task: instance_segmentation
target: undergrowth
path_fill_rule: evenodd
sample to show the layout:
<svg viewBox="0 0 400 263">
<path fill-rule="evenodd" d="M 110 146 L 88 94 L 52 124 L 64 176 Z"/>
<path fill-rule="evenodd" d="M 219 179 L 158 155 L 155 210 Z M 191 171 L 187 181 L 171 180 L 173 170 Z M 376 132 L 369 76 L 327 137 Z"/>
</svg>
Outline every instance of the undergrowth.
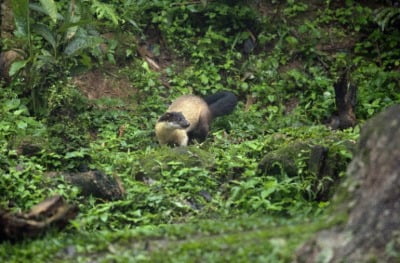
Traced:
<svg viewBox="0 0 400 263">
<path fill-rule="evenodd" d="M 103 261 L 108 262 L 146 261 L 198 262 L 228 261 L 289 262 L 297 246 L 315 231 L 342 220 L 342 215 L 331 218 L 324 213 L 331 200 L 318 198 L 318 193 L 328 186 L 322 180 L 337 183 L 344 177 L 362 122 L 386 107 L 400 101 L 399 42 L 398 17 L 383 8 L 377 22 L 372 8 L 355 1 L 339 4 L 328 1 L 274 1 L 258 2 L 207 1 L 191 2 L 165 1 L 113 1 L 105 3 L 98 1 L 40 1 L 55 6 L 56 14 L 37 4 L 30 6 L 29 16 L 17 17 L 17 36 L 3 41 L 3 48 L 17 47 L 28 51 L 25 58 L 12 66 L 12 81 L 1 84 L 0 103 L 0 208 L 15 212 L 25 211 L 48 196 L 60 194 L 69 202 L 79 207 L 79 215 L 61 232 L 53 229 L 37 239 L 14 244 L 6 242 L 0 245 L 0 262 L 36 261 L 69 262 Z M 207 95 L 222 89 L 233 91 L 240 99 L 234 114 L 214 120 L 208 140 L 182 149 L 160 148 L 154 137 L 154 125 L 172 99 L 182 94 Z M 291 147 L 299 142 L 328 148 L 336 163 L 335 177 L 319 178 L 308 170 L 307 150 L 293 153 L 296 176 L 291 176 L 278 161 L 279 174 L 268 174 L 259 167 L 265 155 Z M 134 90 L 126 99 L 108 98 L 89 100 L 84 97 L 71 79 L 74 75 L 97 67 L 107 72 L 111 68 L 119 68 L 112 73 L 127 79 Z M 48 172 L 78 172 L 83 170 L 99 170 L 108 175 L 120 178 L 125 190 L 123 200 L 111 201 L 82 196 L 78 188 L 67 183 L 62 178 L 52 179 Z M 356 127 L 341 131 L 329 129 L 330 119 L 336 114 L 334 85 L 343 71 L 351 71 L 351 81 L 358 89 L 356 112 L 358 123 Z M 163 68 L 157 72 L 135 52 L 144 43 Z M 24 145 L 36 146 L 32 152 L 24 153 Z M 102 37 L 109 32 L 116 34 L 111 37 Z M 80 12 L 71 14 L 72 7 Z"/>
</svg>

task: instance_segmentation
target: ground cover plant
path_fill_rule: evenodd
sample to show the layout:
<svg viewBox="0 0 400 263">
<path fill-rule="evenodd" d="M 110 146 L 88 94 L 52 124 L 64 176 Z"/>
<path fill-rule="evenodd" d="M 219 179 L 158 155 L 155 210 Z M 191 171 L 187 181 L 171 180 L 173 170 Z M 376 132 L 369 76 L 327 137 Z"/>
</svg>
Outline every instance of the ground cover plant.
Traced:
<svg viewBox="0 0 400 263">
<path fill-rule="evenodd" d="M 62 230 L 51 228 L 39 237 L 16 242 L 4 241 L 0 244 L 0 262 L 90 262 L 133 262 L 137 261 L 208 262 L 290 262 L 297 247 L 316 231 L 343 221 L 347 215 L 329 215 L 336 187 L 344 177 L 363 123 L 381 110 L 400 101 L 400 66 L 399 7 L 386 1 L 374 1 L 368 4 L 357 1 L 162 1 L 60 1 L 44 0 L 39 3 L 28 1 L 8 1 L 8 9 L 13 11 L 15 22 L 11 36 L 2 38 L 2 51 L 16 50 L 20 57 L 11 63 L 0 86 L 0 211 L 23 212 L 55 193 L 79 208 L 79 215 Z M 211 133 L 205 142 L 182 148 L 159 146 L 154 136 L 154 125 L 172 99 L 184 94 L 208 95 L 220 90 L 230 90 L 238 96 L 239 104 L 233 114 L 213 121 Z M 82 188 L 68 182 L 68 174 L 98 170 L 108 178 L 117 178 L 123 189 L 123 197 L 111 200 L 83 194 Z M 345 74 L 348 85 L 357 87 L 357 95 L 352 105 L 357 122 L 346 129 L 334 129 L 338 114 L 336 84 Z"/>
</svg>

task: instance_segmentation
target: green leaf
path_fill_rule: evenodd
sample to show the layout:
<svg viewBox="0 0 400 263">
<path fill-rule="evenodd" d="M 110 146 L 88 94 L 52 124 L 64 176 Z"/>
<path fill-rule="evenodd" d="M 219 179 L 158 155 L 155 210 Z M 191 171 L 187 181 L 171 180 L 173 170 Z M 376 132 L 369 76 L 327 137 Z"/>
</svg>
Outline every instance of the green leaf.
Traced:
<svg viewBox="0 0 400 263">
<path fill-rule="evenodd" d="M 20 106 L 21 102 L 19 99 L 13 99 L 6 101 L 4 105 L 4 110 L 7 111 L 11 110 L 16 109 Z"/>
<path fill-rule="evenodd" d="M 266 199 L 268 197 L 273 193 L 276 191 L 276 187 L 274 186 L 271 187 L 261 191 L 261 197 L 262 199 Z"/>
<path fill-rule="evenodd" d="M 84 157 L 86 154 L 86 150 L 84 149 L 80 149 L 79 151 L 67 152 L 65 156 L 66 159 L 69 159 L 79 157 Z"/>
<path fill-rule="evenodd" d="M 10 76 L 13 76 L 23 68 L 25 67 L 28 61 L 29 60 L 20 60 L 22 61 L 17 61 L 13 62 L 10 68 L 9 73 Z"/>
<path fill-rule="evenodd" d="M 21 121 L 17 121 L 17 127 L 21 129 L 26 129 L 27 127 L 27 123 L 23 121 L 19 120 Z"/>
<path fill-rule="evenodd" d="M 47 11 L 42 7 L 42 5 L 34 3 L 29 3 L 29 9 L 40 13 L 46 15 L 48 15 Z M 59 13 L 57 13 L 57 20 L 64 20 L 64 17 Z"/>
<path fill-rule="evenodd" d="M 57 21 L 57 7 L 55 2 L 53 1 L 55 0 L 40 0 L 40 2 L 42 6 L 45 10 L 46 12 L 55 24 Z"/>
<path fill-rule="evenodd" d="M 76 4 L 78 3 L 74 1 L 70 1 L 70 3 L 68 11 L 68 20 L 67 24 L 74 24 L 80 21 L 81 17 L 81 8 L 79 4 Z M 78 25 L 74 25 L 67 28 L 66 39 L 68 40 L 72 39 L 75 35 L 78 29 Z"/>
<path fill-rule="evenodd" d="M 142 33 L 142 30 L 134 20 L 128 18 L 127 21 L 128 22 L 135 28 L 140 32 Z"/>
<path fill-rule="evenodd" d="M 79 37 L 72 40 L 67 46 L 64 51 L 65 54 L 70 55 L 74 54 L 75 53 L 80 50 L 87 48 L 93 48 L 95 47 L 102 42 L 102 39 L 100 37 L 88 36 L 82 36 L 84 37 Z"/>
<path fill-rule="evenodd" d="M 146 70 L 147 72 L 151 72 L 149 65 L 145 60 L 142 64 L 142 68 Z"/>
<path fill-rule="evenodd" d="M 118 20 L 120 19 L 115 10 L 113 6 L 109 4 L 102 3 L 96 0 L 93 0 L 92 7 L 97 15 L 99 19 L 106 18 L 110 20 L 116 25 L 118 25 Z"/>
<path fill-rule="evenodd" d="M 197 6 L 193 4 L 189 5 L 187 5 L 187 9 L 191 12 L 193 13 L 197 13 L 198 11 Z"/>
<path fill-rule="evenodd" d="M 203 85 L 204 84 L 208 84 L 209 80 L 207 76 L 205 74 L 201 74 L 203 75 L 200 75 L 200 79 Z"/>
<path fill-rule="evenodd" d="M 57 46 L 56 41 L 51 31 L 46 25 L 40 24 L 36 24 L 32 26 L 32 30 L 36 33 L 42 36 L 53 48 L 54 49 L 56 49 Z"/>
<path fill-rule="evenodd" d="M 286 37 L 286 42 L 287 40 L 288 44 L 293 45 L 297 45 L 298 43 L 298 42 L 297 38 L 291 36 L 287 36 L 289 37 Z"/>
<path fill-rule="evenodd" d="M 27 36 L 28 32 L 29 32 L 28 28 L 29 24 L 29 17 L 28 0 L 11 0 L 11 4 L 15 22 L 17 35 L 23 36 Z"/>
<path fill-rule="evenodd" d="M 106 213 L 101 215 L 100 214 L 100 218 L 102 222 L 107 222 L 108 218 L 108 214 Z"/>
<path fill-rule="evenodd" d="M 267 97 L 270 102 L 275 102 L 276 98 L 274 95 L 268 95 Z"/>
<path fill-rule="evenodd" d="M 241 86 L 242 90 L 246 91 L 246 89 L 247 91 L 249 87 L 248 83 L 244 82 L 242 82 L 240 86 Z"/>
<path fill-rule="evenodd" d="M 19 109 L 15 111 L 12 113 L 16 116 L 18 116 L 25 112 L 25 110 L 23 109 Z"/>
</svg>

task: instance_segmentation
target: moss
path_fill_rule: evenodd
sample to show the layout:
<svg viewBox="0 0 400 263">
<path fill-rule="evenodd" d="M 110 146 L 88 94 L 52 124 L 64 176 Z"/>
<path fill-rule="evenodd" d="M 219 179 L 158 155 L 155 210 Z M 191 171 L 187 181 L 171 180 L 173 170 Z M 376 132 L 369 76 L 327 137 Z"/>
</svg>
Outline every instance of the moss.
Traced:
<svg viewBox="0 0 400 263">
<path fill-rule="evenodd" d="M 136 176 L 137 179 L 149 178 L 154 179 L 158 179 L 162 175 L 162 171 L 168 170 L 175 165 L 178 165 L 182 168 L 193 168 L 191 167 L 206 168 L 208 169 L 214 166 L 214 156 L 209 152 L 200 149 L 195 146 L 183 147 L 179 147 L 173 148 L 166 146 L 162 146 L 154 150 L 149 153 L 143 155 L 143 159 L 139 160 L 138 166 L 134 168 L 137 171 Z"/>
<path fill-rule="evenodd" d="M 259 169 L 262 174 L 276 177 L 282 181 L 286 176 L 291 177 L 295 177 L 308 178 L 312 192 L 316 200 L 321 200 L 325 201 L 329 200 L 340 181 L 340 176 L 345 170 L 347 165 L 350 161 L 350 156 L 355 144 L 346 138 L 345 134 L 338 133 L 330 136 L 316 139 L 314 138 L 306 140 L 300 139 L 293 141 L 292 143 L 266 154 L 259 164 Z"/>
<path fill-rule="evenodd" d="M 298 168 L 296 165 L 296 160 L 299 154 L 305 151 L 309 151 L 311 146 L 304 143 L 293 143 L 293 144 L 279 149 L 271 152 L 265 155 L 259 164 L 259 168 L 266 174 L 270 175 L 279 176 L 285 174 L 290 177 L 294 177 L 294 176 L 298 175 Z"/>
<path fill-rule="evenodd" d="M 17 151 L 18 154 L 30 157 L 35 155 L 38 154 L 41 150 L 46 149 L 48 144 L 47 139 L 43 136 L 22 136 L 24 137 L 19 137 L 15 138 L 13 146 Z"/>
</svg>

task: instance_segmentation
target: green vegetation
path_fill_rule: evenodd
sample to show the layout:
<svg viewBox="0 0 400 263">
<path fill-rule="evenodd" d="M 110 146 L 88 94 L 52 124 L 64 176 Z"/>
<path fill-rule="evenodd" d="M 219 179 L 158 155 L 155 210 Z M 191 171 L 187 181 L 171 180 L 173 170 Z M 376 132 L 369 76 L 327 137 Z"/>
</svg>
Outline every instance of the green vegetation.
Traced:
<svg viewBox="0 0 400 263">
<path fill-rule="evenodd" d="M 0 243 L 0 262 L 77 262 L 101 261 L 110 262 L 149 261 L 194 262 L 245 262 L 290 262 L 297 246 L 318 230 L 342 221 L 346 215 L 329 215 L 332 193 L 345 174 L 362 123 L 385 107 L 400 102 L 400 54 L 399 7 L 385 6 L 386 1 L 376 1 L 368 5 L 352 0 L 337 3 L 333 1 L 141 1 L 86 1 L 14 0 L 15 33 L 12 38 L 2 38 L 2 50 L 18 49 L 24 58 L 13 63 L 10 70 L 11 81 L 0 83 L 0 208 L 16 212 L 25 211 L 48 196 L 60 193 L 68 202 L 79 206 L 79 215 L 62 231 L 51 230 L 39 238 L 16 243 Z M 158 146 L 154 134 L 154 124 L 173 98 L 188 93 L 204 95 L 224 89 L 237 93 L 240 102 L 235 112 L 214 122 L 211 134 L 204 143 L 176 149 Z M 60 179 L 51 179 L 47 173 L 55 171 L 79 171 L 96 169 L 120 178 L 126 193 L 122 200 L 110 201 L 82 196 L 79 189 Z M 334 85 L 343 72 L 350 72 L 351 82 L 357 86 L 356 127 L 341 131 L 330 129 L 327 124 L 336 112 Z M 88 100 L 76 78 L 92 70 L 128 83 L 127 95 Z M 309 148 L 289 148 L 299 143 L 327 147 L 331 170 L 328 176 L 321 178 L 311 169 Z M 260 169 L 260 161 L 270 155 L 278 155 L 273 164 L 278 170 Z M 153 55 L 150 60 L 137 51 L 144 48 Z M 24 145 L 32 146 L 35 150 L 24 152 Z M 290 158 L 290 167 L 286 165 L 282 158 Z M 160 69 L 155 71 L 153 61 Z"/>
</svg>

